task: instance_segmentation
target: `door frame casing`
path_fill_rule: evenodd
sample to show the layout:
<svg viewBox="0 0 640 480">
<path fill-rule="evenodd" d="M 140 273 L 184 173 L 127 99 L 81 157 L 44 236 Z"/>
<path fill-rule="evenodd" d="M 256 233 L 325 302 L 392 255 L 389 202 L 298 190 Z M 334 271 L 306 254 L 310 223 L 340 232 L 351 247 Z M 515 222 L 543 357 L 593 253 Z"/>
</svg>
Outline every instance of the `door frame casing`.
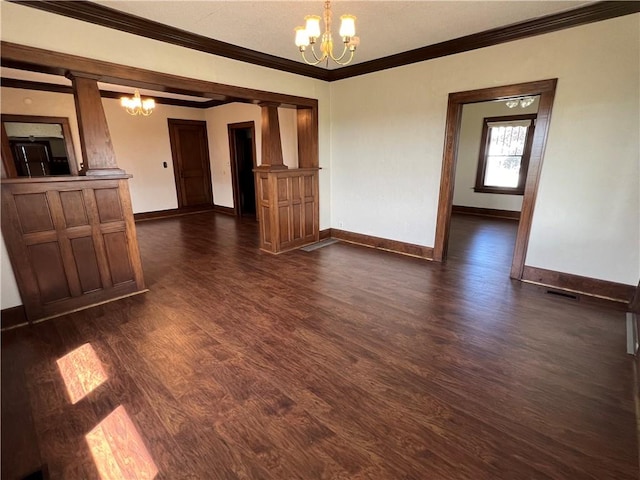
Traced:
<svg viewBox="0 0 640 480">
<path fill-rule="evenodd" d="M 234 212 L 237 217 L 242 217 L 242 209 L 240 199 L 239 167 L 237 161 L 237 154 L 235 144 L 235 130 L 250 128 L 252 133 L 252 152 L 253 168 L 257 168 L 255 121 L 249 121 L 245 122 L 227 124 L 228 130 L 230 161 L 232 180 L 232 185 L 234 205 Z M 254 186 L 256 208 L 256 220 L 258 216 L 258 207 L 257 190 Z M 255 183 L 255 175 L 254 177 L 254 185 Z"/>
<path fill-rule="evenodd" d="M 449 94 L 445 132 L 445 140 L 441 176 L 433 259 L 440 262 L 446 259 L 450 230 L 451 213 L 453 201 L 457 156 L 463 105 L 495 100 L 505 100 L 518 97 L 540 95 L 539 106 L 527 174 L 519 224 L 510 274 L 511 278 L 518 279 L 522 277 L 541 171 L 555 93 L 558 78 L 518 84 L 459 92 Z"/>
<path fill-rule="evenodd" d="M 186 208 L 185 201 L 185 192 L 183 191 L 179 175 L 180 171 L 178 163 L 177 152 L 177 146 L 174 140 L 172 128 L 173 125 L 180 126 L 178 125 L 199 126 L 204 127 L 205 140 L 204 147 L 206 158 L 205 167 L 205 171 L 208 181 L 208 196 L 209 202 L 201 205 L 213 205 L 213 195 L 211 171 L 211 160 L 209 150 L 208 139 L 207 122 L 200 120 L 194 120 L 167 118 L 169 134 L 170 145 L 173 167 L 174 180 L 176 187 L 178 206 L 179 209 Z"/>
</svg>

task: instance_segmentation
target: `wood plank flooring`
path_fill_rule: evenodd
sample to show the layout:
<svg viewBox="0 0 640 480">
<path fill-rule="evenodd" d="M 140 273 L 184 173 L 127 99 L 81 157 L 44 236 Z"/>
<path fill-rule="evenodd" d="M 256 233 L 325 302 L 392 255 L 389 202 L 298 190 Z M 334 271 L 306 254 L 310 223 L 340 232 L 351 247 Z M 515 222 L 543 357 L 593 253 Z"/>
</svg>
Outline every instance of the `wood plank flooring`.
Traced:
<svg viewBox="0 0 640 480">
<path fill-rule="evenodd" d="M 542 289 L 508 279 L 515 222 L 454 216 L 449 262 L 443 265 L 342 243 L 309 252 L 297 251 L 275 256 L 257 251 L 257 225 L 212 212 L 138 224 L 137 229 L 149 293 L 2 334 L 2 479 L 20 478 L 46 464 L 51 479 L 146 478 L 169 479 L 492 479 L 622 480 L 638 478 L 634 361 L 625 354 L 624 313 L 602 306 L 545 295 Z M 65 371 L 65 377 L 78 376 L 88 394 L 73 405 L 56 360 L 89 343 L 108 378 L 100 384 L 94 365 L 84 357 L 70 362 L 79 372 Z"/>
</svg>

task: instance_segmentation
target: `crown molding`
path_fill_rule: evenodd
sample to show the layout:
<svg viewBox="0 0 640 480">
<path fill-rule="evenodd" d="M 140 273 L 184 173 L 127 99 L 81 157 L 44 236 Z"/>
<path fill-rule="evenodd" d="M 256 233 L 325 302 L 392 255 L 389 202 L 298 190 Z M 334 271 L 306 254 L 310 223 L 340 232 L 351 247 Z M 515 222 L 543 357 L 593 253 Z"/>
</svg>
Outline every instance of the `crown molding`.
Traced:
<svg viewBox="0 0 640 480">
<path fill-rule="evenodd" d="M 67 94 L 73 94 L 73 88 L 70 86 L 56 84 L 2 77 L 0 86 L 10 88 L 43 91 Z M 229 103 L 229 101 L 224 101 L 212 99 L 204 102 L 200 102 L 181 99 L 175 99 L 163 97 L 152 96 L 157 104 L 177 106 L 191 108 L 205 109 Z M 100 94 L 102 98 L 118 99 L 128 94 L 123 92 L 119 92 L 108 90 L 100 90 Z"/>
<path fill-rule="evenodd" d="M 238 46 L 196 34 L 137 16 L 126 13 L 88 1 L 66 0 L 6 0 L 12 3 L 37 9 L 137 35 L 180 46 L 240 61 L 327 81 L 329 71 L 296 61 L 283 58 Z"/>
<path fill-rule="evenodd" d="M 603 1 L 566 11 L 485 31 L 373 60 L 332 70 L 328 70 L 223 42 L 129 14 L 88 1 L 66 0 L 6 0 L 11 2 L 141 36 L 228 58 L 330 82 L 446 56 L 574 27 L 640 12 L 640 1 Z"/>
<path fill-rule="evenodd" d="M 539 35 L 640 12 L 640 1 L 602 1 L 567 11 L 481 32 L 385 57 L 329 71 L 329 81 L 334 81 L 433 59 Z"/>
</svg>

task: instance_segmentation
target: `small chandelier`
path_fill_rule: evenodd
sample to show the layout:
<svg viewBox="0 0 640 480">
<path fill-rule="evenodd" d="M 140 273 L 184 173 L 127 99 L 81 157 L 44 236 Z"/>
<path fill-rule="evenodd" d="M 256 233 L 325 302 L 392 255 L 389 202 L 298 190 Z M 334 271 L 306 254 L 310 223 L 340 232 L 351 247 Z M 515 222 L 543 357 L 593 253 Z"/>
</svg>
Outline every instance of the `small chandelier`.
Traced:
<svg viewBox="0 0 640 480">
<path fill-rule="evenodd" d="M 525 108 L 533 104 L 536 98 L 537 97 L 533 97 L 529 96 L 529 97 L 516 98 L 516 99 L 509 100 L 505 103 L 508 108 L 516 108 L 519 104 L 521 108 Z"/>
<path fill-rule="evenodd" d="M 356 49 L 359 44 L 359 37 L 355 36 L 355 23 L 356 17 L 352 15 L 341 15 L 341 23 L 339 34 L 342 38 L 344 48 L 340 56 L 335 56 L 333 52 L 333 43 L 331 31 L 331 20 L 332 16 L 330 0 L 325 1 L 323 17 L 324 23 L 324 33 L 321 34 L 320 25 L 321 16 L 313 15 L 309 15 L 304 18 L 306 22 L 305 27 L 295 27 L 295 43 L 298 47 L 304 61 L 310 65 L 317 65 L 326 60 L 327 64 L 330 58 L 339 65 L 347 65 L 352 61 Z M 312 60 L 307 59 L 305 52 L 309 46 L 313 56 Z M 314 47 L 319 37 L 320 39 L 320 53 L 318 54 Z"/>
<path fill-rule="evenodd" d="M 136 89 L 133 97 L 121 97 L 121 106 L 125 108 L 126 112 L 132 115 L 141 115 L 146 116 L 150 115 L 155 107 L 155 101 L 152 99 L 141 99 L 139 91 Z"/>
</svg>

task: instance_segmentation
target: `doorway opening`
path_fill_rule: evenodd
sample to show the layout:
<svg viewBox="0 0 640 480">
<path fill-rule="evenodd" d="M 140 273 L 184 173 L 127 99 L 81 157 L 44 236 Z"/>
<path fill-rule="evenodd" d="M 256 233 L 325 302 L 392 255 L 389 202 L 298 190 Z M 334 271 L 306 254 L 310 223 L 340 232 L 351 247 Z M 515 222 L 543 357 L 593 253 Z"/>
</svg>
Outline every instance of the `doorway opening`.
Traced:
<svg viewBox="0 0 640 480">
<path fill-rule="evenodd" d="M 228 130 L 230 150 L 230 161 L 231 167 L 234 203 L 236 216 L 241 217 L 247 217 L 257 219 L 257 212 L 255 178 L 253 170 L 257 167 L 255 137 L 255 123 L 253 121 L 249 122 L 236 123 L 228 125 Z"/>
<path fill-rule="evenodd" d="M 433 258 L 437 261 L 446 261 L 451 231 L 451 220 L 454 202 L 454 191 L 462 121 L 463 107 L 467 104 L 494 101 L 518 101 L 530 97 L 539 97 L 535 126 L 529 147 L 530 153 L 526 170 L 526 179 L 523 183 L 522 203 L 510 270 L 510 277 L 516 279 L 522 278 L 540 175 L 550 120 L 557 79 L 552 79 L 533 82 L 449 94 L 445 137 L 445 145 L 443 161 Z M 476 183 L 474 188 L 483 187 Z"/>
<path fill-rule="evenodd" d="M 506 100 L 469 103 L 463 105 L 458 142 L 451 222 L 451 230 L 448 247 L 449 260 L 483 271 L 482 275 L 508 278 L 513 256 L 535 126 L 539 101 L 539 96 L 524 97 L 523 102 Z"/>
<path fill-rule="evenodd" d="M 179 209 L 213 204 L 212 185 L 206 121 L 168 119 L 170 141 Z"/>
</svg>

